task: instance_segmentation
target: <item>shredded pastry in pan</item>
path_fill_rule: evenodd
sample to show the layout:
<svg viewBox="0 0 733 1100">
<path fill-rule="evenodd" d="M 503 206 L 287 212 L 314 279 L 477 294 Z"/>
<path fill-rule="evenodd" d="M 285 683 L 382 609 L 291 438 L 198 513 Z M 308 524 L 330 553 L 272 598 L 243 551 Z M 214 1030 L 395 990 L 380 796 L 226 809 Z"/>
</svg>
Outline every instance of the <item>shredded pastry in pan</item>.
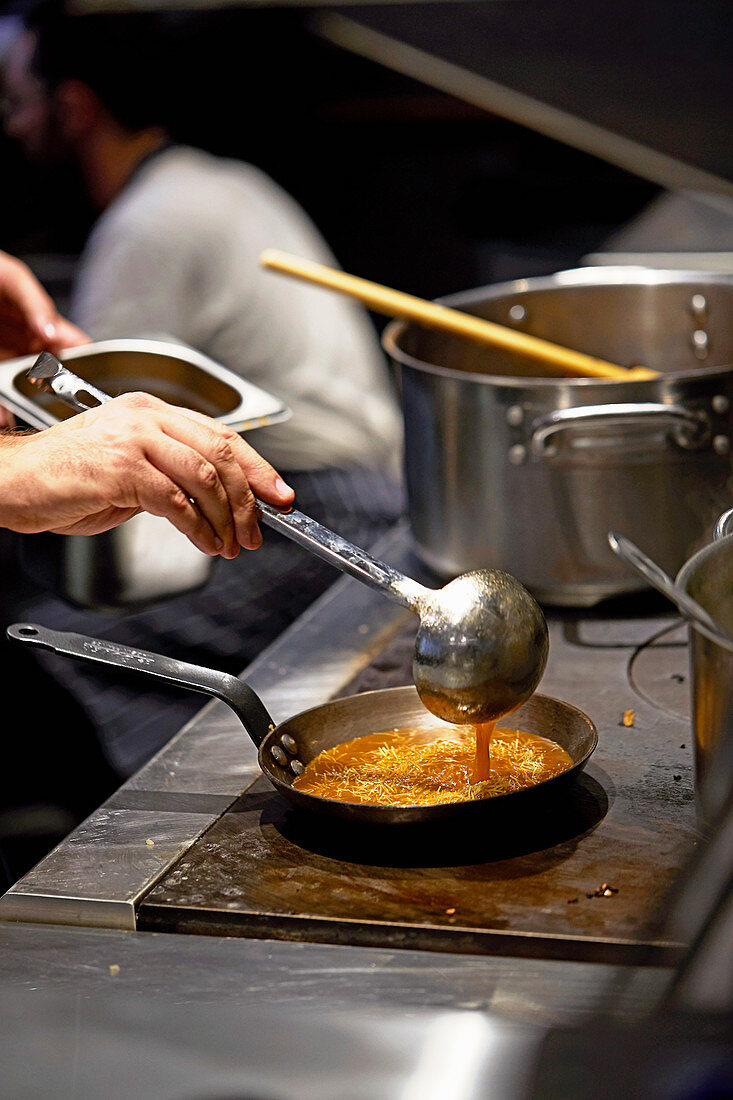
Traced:
<svg viewBox="0 0 733 1100">
<path fill-rule="evenodd" d="M 429 729 L 398 729 L 371 734 L 345 742 L 322 752 L 306 766 L 305 771 L 293 784 L 296 789 L 327 798 L 350 802 L 397 806 L 438 804 L 493 797 L 532 786 L 565 770 L 574 763 L 566 751 L 555 743 L 539 736 L 510 729 L 495 729 L 491 735 L 490 748 L 482 768 L 477 758 L 477 731 L 474 726 L 447 727 L 443 724 Z"/>
</svg>

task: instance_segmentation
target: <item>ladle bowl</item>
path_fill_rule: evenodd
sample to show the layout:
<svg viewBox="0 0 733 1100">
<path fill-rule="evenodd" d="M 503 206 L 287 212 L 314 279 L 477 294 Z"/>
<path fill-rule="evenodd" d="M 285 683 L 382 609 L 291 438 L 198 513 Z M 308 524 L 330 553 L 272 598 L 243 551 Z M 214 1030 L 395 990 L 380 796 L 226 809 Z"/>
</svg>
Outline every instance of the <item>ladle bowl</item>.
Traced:
<svg viewBox="0 0 733 1100">
<path fill-rule="evenodd" d="M 498 570 L 480 570 L 461 575 L 425 599 L 415 643 L 413 678 L 422 702 L 436 716 L 453 723 L 475 723 L 491 721 L 515 709 L 530 697 L 538 685 L 546 664 L 549 646 L 547 625 L 540 607 L 528 591 L 509 574 Z"/>
</svg>

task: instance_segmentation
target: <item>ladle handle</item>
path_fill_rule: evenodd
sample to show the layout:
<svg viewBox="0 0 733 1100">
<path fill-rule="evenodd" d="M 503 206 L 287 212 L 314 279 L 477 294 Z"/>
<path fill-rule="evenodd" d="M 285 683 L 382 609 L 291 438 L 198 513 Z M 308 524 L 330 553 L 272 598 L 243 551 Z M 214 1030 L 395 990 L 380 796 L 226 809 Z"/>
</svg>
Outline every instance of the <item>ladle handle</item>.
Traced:
<svg viewBox="0 0 733 1100">
<path fill-rule="evenodd" d="M 684 617 L 692 620 L 696 626 L 700 626 L 707 635 L 714 634 L 714 640 L 721 641 L 727 647 L 731 642 L 722 635 L 718 626 L 701 605 L 675 584 L 673 580 L 651 559 L 646 555 L 632 542 L 624 536 L 609 531 L 608 536 L 609 544 L 616 554 L 635 569 L 640 575 L 675 604 Z"/>
<path fill-rule="evenodd" d="M 237 716 L 257 748 L 274 726 L 273 720 L 257 694 L 243 681 L 229 674 L 184 662 L 162 655 L 75 633 L 54 631 L 35 624 L 17 623 L 7 627 L 7 637 L 12 640 L 48 650 L 58 655 L 72 658 L 107 667 L 135 672 L 164 683 L 218 698 L 229 706 Z"/>
<path fill-rule="evenodd" d="M 269 526 L 341 570 L 350 574 L 371 587 L 379 590 L 390 599 L 418 613 L 429 591 L 417 582 L 376 559 L 363 550 L 296 509 L 281 510 L 255 498 L 259 517 Z M 84 411 L 111 400 L 110 396 L 90 385 L 71 372 L 50 353 L 43 352 L 26 374 L 30 382 L 43 389 L 50 389 L 60 398 L 77 411 Z M 85 403 L 88 395 L 92 395 L 93 403 Z"/>
<path fill-rule="evenodd" d="M 344 572 L 348 573 L 369 586 L 379 590 L 394 601 L 417 612 L 420 602 L 429 591 L 417 582 L 375 558 L 337 534 L 296 509 L 282 511 L 262 501 L 257 498 L 257 511 L 263 522 Z"/>
</svg>

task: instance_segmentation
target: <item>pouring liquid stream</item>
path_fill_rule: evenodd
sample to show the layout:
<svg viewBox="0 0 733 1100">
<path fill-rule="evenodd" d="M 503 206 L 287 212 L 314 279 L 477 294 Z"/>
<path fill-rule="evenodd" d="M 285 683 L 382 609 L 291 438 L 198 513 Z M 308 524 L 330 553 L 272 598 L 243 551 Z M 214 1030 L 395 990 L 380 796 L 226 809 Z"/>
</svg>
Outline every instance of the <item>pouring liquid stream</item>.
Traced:
<svg viewBox="0 0 733 1100">
<path fill-rule="evenodd" d="M 491 779 L 491 759 L 490 755 L 491 741 L 498 720 L 475 724 L 476 746 L 474 773 L 474 782 L 476 783 Z"/>
</svg>

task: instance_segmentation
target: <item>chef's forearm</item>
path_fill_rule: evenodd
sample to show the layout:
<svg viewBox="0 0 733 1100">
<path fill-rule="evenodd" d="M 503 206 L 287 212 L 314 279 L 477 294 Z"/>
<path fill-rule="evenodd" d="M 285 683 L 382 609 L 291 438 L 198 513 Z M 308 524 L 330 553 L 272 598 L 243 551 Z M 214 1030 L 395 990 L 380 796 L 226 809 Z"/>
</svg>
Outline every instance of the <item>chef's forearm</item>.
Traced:
<svg viewBox="0 0 733 1100">
<path fill-rule="evenodd" d="M 0 431 L 0 452 L 13 450 L 22 445 L 22 444 L 37 433 L 31 429 L 7 428 L 2 428 Z"/>
<path fill-rule="evenodd" d="M 16 461 L 19 452 L 28 440 L 37 434 L 31 430 L 11 428 L 13 429 L 0 429 L 0 527 L 17 530 L 19 479 L 18 465 Z"/>
</svg>

